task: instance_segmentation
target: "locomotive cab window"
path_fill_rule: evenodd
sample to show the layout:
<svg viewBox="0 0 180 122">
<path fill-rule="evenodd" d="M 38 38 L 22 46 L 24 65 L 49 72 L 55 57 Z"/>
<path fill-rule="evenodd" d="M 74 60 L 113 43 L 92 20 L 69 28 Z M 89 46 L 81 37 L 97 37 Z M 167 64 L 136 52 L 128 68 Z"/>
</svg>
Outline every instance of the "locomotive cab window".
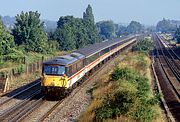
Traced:
<svg viewBox="0 0 180 122">
<path fill-rule="evenodd" d="M 65 67 L 63 66 L 54 66 L 48 65 L 44 65 L 44 73 L 47 75 L 64 75 L 65 73 Z"/>
</svg>

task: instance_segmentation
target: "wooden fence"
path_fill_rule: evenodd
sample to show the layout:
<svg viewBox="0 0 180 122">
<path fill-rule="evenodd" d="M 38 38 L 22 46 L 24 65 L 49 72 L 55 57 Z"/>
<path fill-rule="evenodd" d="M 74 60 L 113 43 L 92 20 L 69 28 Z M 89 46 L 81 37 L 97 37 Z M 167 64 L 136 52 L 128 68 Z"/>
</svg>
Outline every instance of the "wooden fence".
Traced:
<svg viewBox="0 0 180 122">
<path fill-rule="evenodd" d="M 13 78 L 21 76 L 23 74 L 27 74 L 27 75 L 32 73 L 34 72 L 41 71 L 42 67 L 42 63 L 44 59 L 43 57 L 42 60 L 40 60 L 34 63 L 30 64 L 23 64 L 8 70 L 0 71 L 0 93 L 5 92 L 10 88 L 7 87 L 9 87 L 8 83 L 10 80 L 11 82 Z M 51 58 L 53 58 L 52 56 Z M 48 60 L 47 58 L 46 60 Z"/>
</svg>

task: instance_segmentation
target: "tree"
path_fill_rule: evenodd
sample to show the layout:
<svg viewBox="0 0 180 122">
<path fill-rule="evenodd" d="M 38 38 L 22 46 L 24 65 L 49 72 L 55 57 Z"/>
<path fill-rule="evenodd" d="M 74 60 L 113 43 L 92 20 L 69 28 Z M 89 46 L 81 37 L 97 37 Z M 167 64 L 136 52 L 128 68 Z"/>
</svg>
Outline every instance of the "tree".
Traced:
<svg viewBox="0 0 180 122">
<path fill-rule="evenodd" d="M 63 50 L 70 50 L 77 49 L 83 47 L 88 44 L 87 43 L 88 37 L 86 31 L 85 32 L 85 27 L 82 19 L 78 18 L 74 18 L 73 16 L 67 16 L 63 17 L 60 17 L 58 22 L 57 23 L 57 28 L 54 34 L 54 39 L 58 40 L 58 41 L 60 45 L 60 49 Z M 72 37 L 67 37 L 67 36 L 71 36 Z"/>
<path fill-rule="evenodd" d="M 0 56 L 5 55 L 7 55 L 13 52 L 13 48 L 15 47 L 15 42 L 14 44 L 13 36 L 9 34 L 11 33 L 9 32 L 8 31 L 4 29 L 3 24 L 1 18 L 0 19 Z"/>
<path fill-rule="evenodd" d="M 170 23 L 172 22 L 169 20 L 167 20 L 163 18 L 163 20 L 158 22 L 156 27 L 157 31 L 160 31 L 164 33 L 164 32 L 167 33 L 165 32 L 170 32 L 175 31 L 176 28 L 177 27 Z"/>
<path fill-rule="evenodd" d="M 13 36 L 10 33 L 7 29 L 5 29 L 3 24 L 1 20 L 1 17 L 0 19 L 0 63 L 4 61 L 10 60 L 17 61 L 22 58 L 23 52 L 22 52 L 23 50 L 16 46 L 14 40 Z"/>
<path fill-rule="evenodd" d="M 74 41 L 75 37 L 73 33 L 73 31 L 71 27 L 71 26 L 67 25 L 69 24 L 66 24 L 61 28 L 57 28 L 54 35 L 54 38 L 59 42 L 60 50 L 67 50 L 65 51 L 70 50 L 72 50 L 76 48 L 75 45 L 75 39 Z"/>
<path fill-rule="evenodd" d="M 131 21 L 129 25 L 127 27 L 127 32 L 131 34 L 135 34 L 143 31 L 143 27 L 140 23 L 135 21 Z"/>
<path fill-rule="evenodd" d="M 83 19 L 90 24 L 94 25 L 94 16 L 92 10 L 92 8 L 89 4 L 87 8 L 86 7 L 86 12 L 83 13 Z"/>
<path fill-rule="evenodd" d="M 83 24 L 83 19 L 77 19 L 76 22 L 75 30 L 76 40 L 75 38 L 76 44 L 76 48 L 78 49 L 84 47 L 88 44 L 88 34 L 86 33 L 86 29 L 84 23 Z"/>
<path fill-rule="evenodd" d="M 96 27 L 94 23 L 94 17 L 92 13 L 92 9 L 90 5 L 88 5 L 88 7 L 86 10 L 86 12 L 84 12 L 83 19 L 81 18 L 75 18 L 72 16 L 66 16 L 60 17 L 57 23 L 57 28 L 55 32 L 54 33 L 53 39 L 58 41 L 59 43 L 59 49 L 62 50 L 72 50 L 81 48 L 87 45 L 88 44 L 93 44 L 100 41 L 98 36 Z"/>
<path fill-rule="evenodd" d="M 127 28 L 127 27 L 120 25 L 119 24 L 116 34 L 118 37 L 123 36 L 124 36 L 128 35 Z"/>
<path fill-rule="evenodd" d="M 100 41 L 100 38 L 99 40 L 97 29 L 94 23 L 95 23 L 94 20 L 94 16 L 92 10 L 92 8 L 89 4 L 87 8 L 86 7 L 86 12 L 83 13 L 83 20 L 86 30 L 85 30 L 88 36 L 88 44 L 93 44 Z"/>
<path fill-rule="evenodd" d="M 46 53 L 48 49 L 48 42 L 46 33 L 44 32 L 43 23 L 40 19 L 40 15 L 37 11 L 35 12 L 29 11 L 31 12 L 21 12 L 21 14 L 16 16 L 16 21 L 14 26 L 13 33 L 15 41 L 15 43 L 19 45 L 23 44 L 27 52 L 32 51 L 44 53 Z"/>
<path fill-rule="evenodd" d="M 179 28 L 178 27 L 175 33 L 175 37 L 177 41 L 177 43 L 180 43 L 180 25 Z"/>
<path fill-rule="evenodd" d="M 115 25 L 113 21 L 102 21 L 97 23 L 96 24 L 96 25 L 98 29 L 99 33 L 101 37 L 101 38 L 106 39 L 111 39 L 115 37 L 116 37 L 115 28 L 116 30 Z"/>
</svg>

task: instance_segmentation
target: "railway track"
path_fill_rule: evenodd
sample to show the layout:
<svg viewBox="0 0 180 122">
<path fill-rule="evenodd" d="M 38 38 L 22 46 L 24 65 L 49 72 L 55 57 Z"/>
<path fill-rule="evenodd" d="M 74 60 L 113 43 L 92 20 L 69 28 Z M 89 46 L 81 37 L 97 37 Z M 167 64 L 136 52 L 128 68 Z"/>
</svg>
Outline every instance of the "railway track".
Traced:
<svg viewBox="0 0 180 122">
<path fill-rule="evenodd" d="M 157 35 L 157 38 L 158 40 L 156 44 L 159 48 L 159 54 L 162 55 L 163 58 L 160 58 L 161 62 L 165 63 L 163 62 L 165 61 L 168 66 L 178 81 L 179 83 L 180 81 L 180 74 L 178 69 L 179 65 L 180 64 L 177 64 L 173 56 L 170 52 L 170 51 L 165 48 L 160 40 L 162 39 Z"/>
<path fill-rule="evenodd" d="M 24 116 L 29 112 L 35 107 L 43 101 L 43 98 L 46 97 L 40 94 L 40 90 L 37 90 L 39 91 L 35 91 L 31 96 L 28 96 L 30 97 L 26 99 L 21 102 L 18 103 L 3 111 L 1 115 L 0 113 L 0 121 L 16 121 L 20 119 L 20 118 Z"/>
<path fill-rule="evenodd" d="M 13 119 L 13 115 L 17 115 L 16 114 L 21 112 L 18 111 L 22 110 L 21 108 L 25 107 L 26 104 L 31 100 L 38 94 L 40 94 L 40 81 L 39 79 L 31 83 L 17 89 L 13 91 L 3 95 L 0 98 L 0 121 L 4 121 L 11 120 L 12 117 Z"/>
<path fill-rule="evenodd" d="M 179 81 L 180 76 L 179 71 L 177 67 L 177 65 L 179 66 L 179 64 L 177 64 L 175 62 L 174 54 L 164 47 L 161 41 L 160 42 L 161 38 L 158 35 L 154 34 L 153 37 L 154 42 L 155 46 L 155 52 L 156 56 L 155 61 L 155 70 L 158 77 L 160 84 L 164 97 L 165 100 L 167 104 L 168 108 L 172 114 L 175 119 L 175 120 L 180 121 L 180 81 Z"/>
<path fill-rule="evenodd" d="M 164 40 L 165 39 L 159 36 L 160 39 L 164 41 L 163 42 L 167 45 L 166 51 L 171 59 L 171 60 L 174 64 L 175 67 L 178 72 L 179 75 L 180 73 L 180 57 L 179 57 L 177 53 L 176 55 L 176 52 L 168 46 L 167 42 Z"/>
<path fill-rule="evenodd" d="M 28 94 L 27 93 L 31 91 L 37 90 L 40 85 L 40 82 L 36 82 L 36 83 L 29 86 L 30 87 L 25 88 L 18 92 L 11 95 L 5 95 L 1 97 L 0 102 L 0 107 L 4 104 L 8 103 L 8 102 L 14 98 L 18 99 L 22 98 L 20 99 L 26 99 L 27 96 L 28 98 Z"/>
</svg>

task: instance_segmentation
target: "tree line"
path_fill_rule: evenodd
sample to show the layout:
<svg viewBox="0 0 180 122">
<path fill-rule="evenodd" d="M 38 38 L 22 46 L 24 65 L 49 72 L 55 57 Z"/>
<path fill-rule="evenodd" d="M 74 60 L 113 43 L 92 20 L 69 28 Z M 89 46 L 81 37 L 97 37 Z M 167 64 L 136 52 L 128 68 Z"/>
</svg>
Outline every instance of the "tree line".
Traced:
<svg viewBox="0 0 180 122">
<path fill-rule="evenodd" d="M 179 42 L 180 44 L 180 21 L 172 20 L 170 20 L 163 18 L 163 20 L 162 20 L 157 23 L 156 30 L 163 33 L 172 33 L 174 36 L 178 44 Z"/>
<path fill-rule="evenodd" d="M 105 40 L 106 39 L 111 39 L 116 38 L 121 36 L 125 36 L 129 34 L 131 34 L 142 33 L 145 29 L 145 27 L 140 23 L 136 21 L 131 21 L 128 26 L 119 25 L 115 23 L 111 20 L 107 20 L 109 21 L 101 21 L 96 23 L 97 29 L 98 29 L 98 33 L 101 39 Z"/>
</svg>

